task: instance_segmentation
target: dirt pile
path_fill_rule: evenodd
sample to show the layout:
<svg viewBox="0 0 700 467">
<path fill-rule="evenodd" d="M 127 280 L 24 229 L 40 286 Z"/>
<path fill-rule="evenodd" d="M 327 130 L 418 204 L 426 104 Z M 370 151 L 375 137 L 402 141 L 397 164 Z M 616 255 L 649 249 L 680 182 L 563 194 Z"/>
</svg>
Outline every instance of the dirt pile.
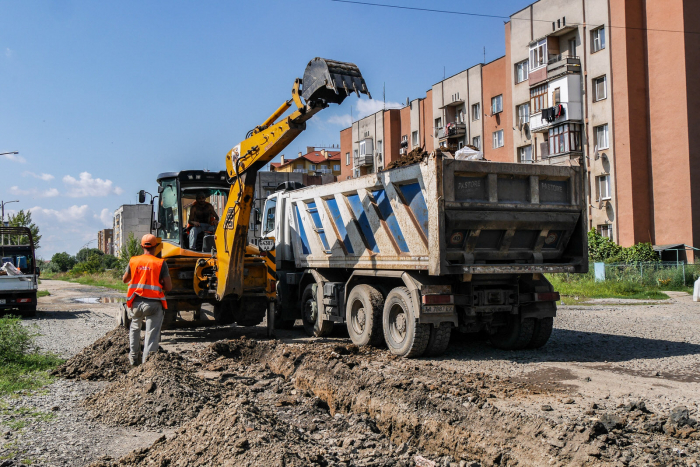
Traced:
<svg viewBox="0 0 700 467">
<path fill-rule="evenodd" d="M 391 162 L 386 166 L 386 170 L 397 168 L 414 164 L 422 162 L 430 154 L 421 148 L 417 147 L 405 155 L 396 160 Z"/>
<path fill-rule="evenodd" d="M 152 427 L 161 426 L 177 426 L 192 419 L 207 405 L 216 406 L 221 399 L 221 392 L 216 386 L 196 375 L 192 368 L 180 355 L 161 352 L 148 359 L 146 363 L 134 368 L 127 374 L 122 376 L 103 389 L 88 397 L 83 403 L 94 419 L 108 425 L 131 425 Z"/>
<path fill-rule="evenodd" d="M 646 463 L 673 464 L 679 456 L 698 456 L 698 423 L 681 407 L 671 415 L 651 414 L 642 401 L 606 411 L 595 406 L 579 417 L 561 418 L 551 411 L 532 414 L 500 408 L 524 398 L 565 398 L 566 388 L 551 384 L 544 387 L 482 373 L 462 373 L 433 366 L 431 362 L 399 359 L 382 350 L 335 344 L 286 344 L 243 339 L 218 342 L 192 357 L 202 369 L 218 375 L 214 384 L 222 385 L 226 394 L 218 405 L 208 405 L 170 439 L 162 439 L 149 448 L 120 459 L 121 465 L 412 465 L 448 466 L 455 461 L 459 465 L 506 465 L 542 465 L 542 459 L 553 459 L 557 465 L 642 465 Z"/>
<path fill-rule="evenodd" d="M 129 372 L 131 368 L 128 357 L 129 349 L 129 338 L 128 331 L 122 327 L 117 327 L 84 349 L 53 371 L 51 374 L 70 379 L 101 380 L 111 381 Z"/>
</svg>

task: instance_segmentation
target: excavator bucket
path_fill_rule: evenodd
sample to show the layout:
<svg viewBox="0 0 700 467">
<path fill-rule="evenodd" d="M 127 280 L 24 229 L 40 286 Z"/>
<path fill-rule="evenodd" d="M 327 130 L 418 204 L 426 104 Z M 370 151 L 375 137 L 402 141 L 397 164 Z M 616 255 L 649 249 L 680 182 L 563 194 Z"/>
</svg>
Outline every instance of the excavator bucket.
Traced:
<svg viewBox="0 0 700 467">
<path fill-rule="evenodd" d="M 372 99 L 359 69 L 355 64 L 325 59 L 318 57 L 309 62 L 304 73 L 302 84 L 302 96 L 307 103 L 320 100 L 328 104 L 331 103 L 340 104 L 350 93 L 355 92 L 359 97 L 361 93 L 366 94 Z"/>
</svg>

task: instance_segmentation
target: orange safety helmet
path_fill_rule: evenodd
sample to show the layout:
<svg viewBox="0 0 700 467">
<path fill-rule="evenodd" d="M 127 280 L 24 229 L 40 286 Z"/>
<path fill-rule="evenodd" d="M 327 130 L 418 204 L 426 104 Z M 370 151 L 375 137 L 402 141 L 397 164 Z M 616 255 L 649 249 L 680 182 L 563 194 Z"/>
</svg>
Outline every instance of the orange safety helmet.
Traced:
<svg viewBox="0 0 700 467">
<path fill-rule="evenodd" d="M 157 246 L 159 243 L 159 239 L 155 236 L 151 234 L 146 234 L 142 237 L 141 242 L 141 246 L 147 248 L 151 248 Z"/>
</svg>

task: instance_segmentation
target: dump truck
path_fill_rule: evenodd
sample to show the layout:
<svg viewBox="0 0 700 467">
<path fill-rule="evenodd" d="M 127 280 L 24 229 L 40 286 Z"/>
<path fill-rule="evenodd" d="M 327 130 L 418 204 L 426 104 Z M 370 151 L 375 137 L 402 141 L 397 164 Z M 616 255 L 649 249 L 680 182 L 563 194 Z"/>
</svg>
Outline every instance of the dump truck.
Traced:
<svg viewBox="0 0 700 467">
<path fill-rule="evenodd" d="M 37 308 L 37 293 L 40 270 L 36 265 L 34 240 L 30 229 L 25 227 L 0 227 L 0 313 L 9 312 L 15 312 L 24 316 L 35 316 Z"/>
<path fill-rule="evenodd" d="M 327 336 L 336 325 L 345 325 L 352 341 L 358 345 L 386 345 L 391 352 L 402 357 L 434 356 L 446 351 L 452 332 L 487 334 L 494 346 L 504 349 L 539 348 L 549 340 L 559 298 L 544 273 L 584 273 L 588 269 L 584 167 L 525 164 L 457 160 L 437 151 L 419 163 L 322 186 L 304 187 L 286 183 L 267 198 L 262 217 L 262 235 L 275 245 L 268 252 L 276 270 L 277 307 L 275 317 L 278 327 L 290 327 L 299 318 L 310 335 Z"/>
</svg>

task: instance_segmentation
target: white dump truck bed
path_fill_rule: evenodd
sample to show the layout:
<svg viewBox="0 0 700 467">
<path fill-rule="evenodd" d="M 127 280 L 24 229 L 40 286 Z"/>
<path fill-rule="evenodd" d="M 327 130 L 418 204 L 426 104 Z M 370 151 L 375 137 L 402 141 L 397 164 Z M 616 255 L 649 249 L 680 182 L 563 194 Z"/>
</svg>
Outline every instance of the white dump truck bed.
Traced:
<svg viewBox="0 0 700 467">
<path fill-rule="evenodd" d="M 277 213 L 288 216 L 278 234 L 285 237 L 278 240 L 278 259 L 294 260 L 297 268 L 327 268 L 427 270 L 430 275 L 553 272 L 585 272 L 587 268 L 585 199 L 582 166 L 554 166 L 446 159 L 438 155 L 430 157 L 420 163 L 344 181 L 285 192 L 278 199 Z"/>
</svg>

